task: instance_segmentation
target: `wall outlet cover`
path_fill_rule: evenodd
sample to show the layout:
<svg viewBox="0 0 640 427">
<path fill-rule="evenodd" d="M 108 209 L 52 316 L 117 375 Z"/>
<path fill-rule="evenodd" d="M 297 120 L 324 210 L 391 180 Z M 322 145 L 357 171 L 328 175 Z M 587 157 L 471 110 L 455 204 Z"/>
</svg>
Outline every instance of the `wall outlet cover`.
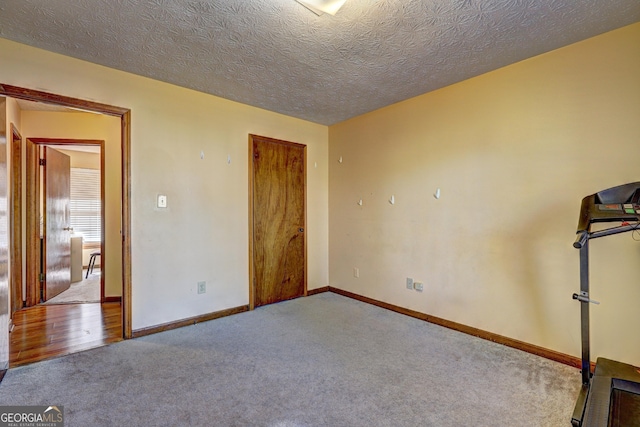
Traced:
<svg viewBox="0 0 640 427">
<path fill-rule="evenodd" d="M 197 293 L 200 294 L 206 293 L 206 282 L 204 281 L 200 281 L 199 283 L 198 281 Z"/>
</svg>

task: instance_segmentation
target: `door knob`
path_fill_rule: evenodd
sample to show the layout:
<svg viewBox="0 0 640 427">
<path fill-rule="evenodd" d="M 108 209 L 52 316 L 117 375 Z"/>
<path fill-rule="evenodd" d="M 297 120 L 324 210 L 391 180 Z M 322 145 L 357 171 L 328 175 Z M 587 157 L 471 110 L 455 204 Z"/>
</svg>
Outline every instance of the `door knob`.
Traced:
<svg viewBox="0 0 640 427">
<path fill-rule="evenodd" d="M 304 228 L 300 227 L 299 230 L 300 233 L 304 232 Z"/>
</svg>

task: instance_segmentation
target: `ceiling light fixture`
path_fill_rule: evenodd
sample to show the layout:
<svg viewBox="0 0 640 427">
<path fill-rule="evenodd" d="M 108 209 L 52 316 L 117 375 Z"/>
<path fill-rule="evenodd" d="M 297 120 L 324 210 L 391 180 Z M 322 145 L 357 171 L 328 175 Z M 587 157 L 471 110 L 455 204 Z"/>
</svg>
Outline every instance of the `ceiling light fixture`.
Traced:
<svg viewBox="0 0 640 427">
<path fill-rule="evenodd" d="M 346 0 L 305 0 L 307 1 L 300 0 L 296 0 L 301 4 L 309 9 L 318 15 L 322 15 L 322 13 L 326 13 L 331 15 L 335 15 L 338 10 L 342 7 Z"/>
</svg>

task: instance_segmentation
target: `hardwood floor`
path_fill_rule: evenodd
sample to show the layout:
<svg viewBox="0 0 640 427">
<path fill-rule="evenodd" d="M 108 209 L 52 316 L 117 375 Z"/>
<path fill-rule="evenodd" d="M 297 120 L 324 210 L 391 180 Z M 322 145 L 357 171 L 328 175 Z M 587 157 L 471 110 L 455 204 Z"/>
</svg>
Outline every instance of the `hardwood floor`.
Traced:
<svg viewBox="0 0 640 427">
<path fill-rule="evenodd" d="M 97 347 L 122 340 L 121 306 L 119 302 L 101 303 L 45 305 L 40 305 L 20 310 L 15 313 L 13 317 L 14 328 L 10 335 L 10 367 L 15 367 Z"/>
</svg>

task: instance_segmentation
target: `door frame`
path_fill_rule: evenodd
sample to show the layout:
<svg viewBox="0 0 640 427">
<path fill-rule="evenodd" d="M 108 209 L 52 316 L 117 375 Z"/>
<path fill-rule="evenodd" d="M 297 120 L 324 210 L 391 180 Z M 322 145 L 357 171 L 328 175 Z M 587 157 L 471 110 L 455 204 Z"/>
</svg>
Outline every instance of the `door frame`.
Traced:
<svg viewBox="0 0 640 427">
<path fill-rule="evenodd" d="M 249 134 L 248 139 L 248 150 L 249 198 L 248 202 L 249 212 L 248 216 L 249 238 L 249 310 L 255 310 L 255 286 L 254 245 L 254 192 L 255 188 L 254 175 L 254 155 L 253 148 L 254 138 L 258 138 L 271 141 L 275 143 L 295 147 L 302 147 L 304 150 L 304 161 L 303 165 L 304 171 L 304 227 L 305 231 L 304 246 L 304 287 L 303 296 L 308 296 L 308 260 L 307 247 L 308 243 L 307 216 L 307 166 L 306 145 L 302 144 L 253 134 Z"/>
<path fill-rule="evenodd" d="M 23 193 L 22 188 L 22 137 L 13 123 L 11 123 L 8 135 L 10 139 L 11 175 L 10 203 L 9 207 L 10 229 L 9 254 L 11 270 L 10 284 L 11 300 L 10 316 L 13 317 L 13 313 L 24 306 L 24 296 L 22 290 L 23 282 L 22 243 L 23 245 L 22 232 L 22 197 Z"/>
<path fill-rule="evenodd" d="M 26 239 L 27 243 L 26 258 L 27 270 L 26 307 L 34 306 L 39 303 L 40 289 L 40 280 L 38 276 L 41 270 L 40 247 L 40 181 L 40 147 L 53 145 L 60 146 L 70 146 L 85 145 L 100 147 L 101 205 L 101 255 L 100 302 L 104 302 L 105 264 L 104 248 L 105 236 L 105 191 L 104 172 L 105 166 L 104 141 L 100 140 L 41 138 L 27 138 L 26 145 L 26 202 L 27 206 L 26 221 Z"/>
<path fill-rule="evenodd" d="M 121 301 L 122 315 L 123 338 L 128 339 L 132 337 L 132 318 L 131 248 L 131 113 L 130 109 L 40 91 L 0 83 L 0 95 L 12 98 L 40 102 L 79 109 L 120 118 L 121 128 L 121 161 L 122 195 L 121 231 L 122 241 L 122 297 Z"/>
</svg>

